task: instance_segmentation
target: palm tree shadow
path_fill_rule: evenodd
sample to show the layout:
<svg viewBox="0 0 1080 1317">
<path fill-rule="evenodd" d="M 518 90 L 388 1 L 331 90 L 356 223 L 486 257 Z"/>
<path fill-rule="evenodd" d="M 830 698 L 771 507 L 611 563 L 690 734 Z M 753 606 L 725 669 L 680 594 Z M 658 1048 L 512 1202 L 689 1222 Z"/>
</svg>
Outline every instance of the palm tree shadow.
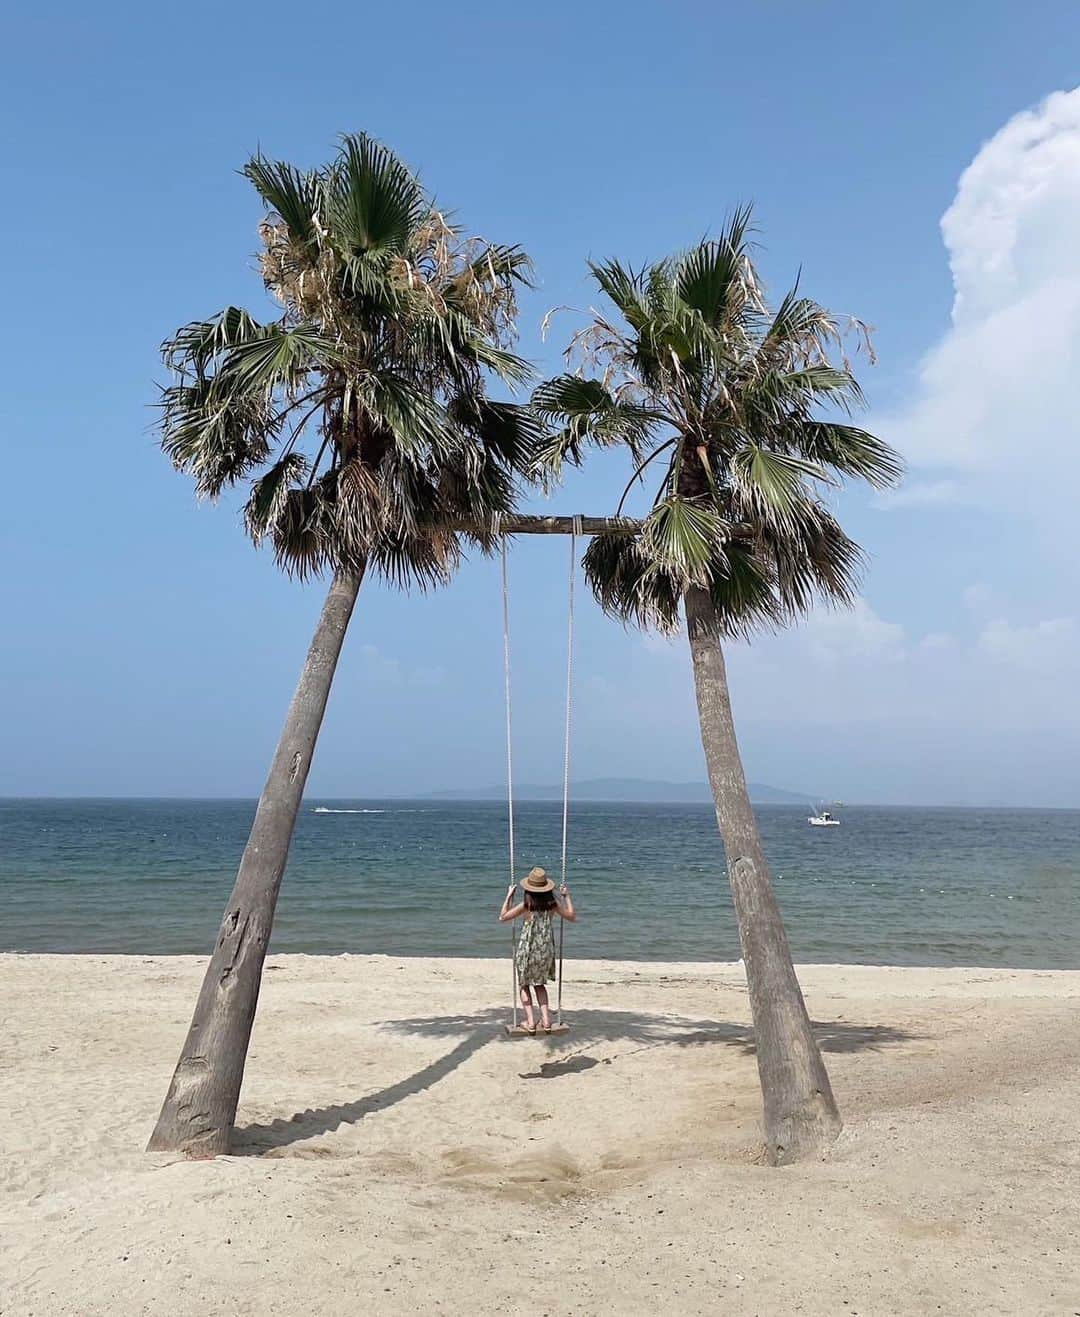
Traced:
<svg viewBox="0 0 1080 1317">
<path fill-rule="evenodd" d="M 394 1084 L 354 1101 L 296 1112 L 289 1118 L 280 1118 L 266 1124 L 253 1124 L 235 1128 L 231 1151 L 236 1155 L 261 1155 L 270 1150 L 334 1131 L 343 1124 L 355 1124 L 371 1113 L 383 1110 L 438 1083 L 488 1042 L 489 1038 L 475 1034 L 461 1040 L 449 1051 L 428 1065 Z"/>
<path fill-rule="evenodd" d="M 381 1021 L 381 1027 L 392 1033 L 431 1038 L 458 1038 L 457 1044 L 434 1061 L 393 1084 L 356 1100 L 297 1112 L 290 1117 L 236 1128 L 232 1150 L 235 1155 L 258 1155 L 336 1130 L 343 1124 L 355 1124 L 374 1112 L 382 1111 L 437 1084 L 482 1048 L 493 1045 L 522 1048 L 533 1055 L 538 1044 L 547 1051 L 564 1046 L 567 1035 L 518 1039 L 505 1035 L 506 1012 L 494 1007 L 480 1012 Z M 661 1046 L 688 1047 L 721 1044 L 750 1055 L 754 1050 L 753 1032 L 749 1025 L 616 1010 L 580 1010 L 572 1013 L 570 1040 L 585 1047 L 596 1042 L 622 1042 L 634 1045 L 601 1060 L 611 1065 L 622 1057 Z M 888 1025 L 860 1025 L 839 1021 L 814 1024 L 823 1052 L 849 1053 L 912 1040 L 917 1036 Z M 518 1074 L 523 1079 L 550 1079 L 587 1072 L 602 1062 L 577 1050 L 569 1057 L 542 1063 L 536 1071 Z"/>
<path fill-rule="evenodd" d="M 754 1033 L 749 1024 L 697 1019 L 675 1015 L 616 1010 L 576 1010 L 569 1015 L 571 1035 L 549 1036 L 541 1034 L 521 1040 L 501 1037 L 501 1027 L 505 1022 L 505 1012 L 497 1008 L 474 1013 L 410 1018 L 383 1022 L 383 1026 L 395 1032 L 430 1037 L 457 1036 L 469 1031 L 497 1028 L 502 1042 L 531 1046 L 537 1043 L 551 1048 L 565 1046 L 566 1042 L 581 1043 L 622 1041 L 643 1045 L 690 1046 L 721 1043 L 751 1055 L 754 1051 Z M 812 1022 L 821 1050 L 833 1053 L 849 1053 L 912 1040 L 917 1036 L 891 1025 L 855 1024 L 844 1021 Z"/>
</svg>

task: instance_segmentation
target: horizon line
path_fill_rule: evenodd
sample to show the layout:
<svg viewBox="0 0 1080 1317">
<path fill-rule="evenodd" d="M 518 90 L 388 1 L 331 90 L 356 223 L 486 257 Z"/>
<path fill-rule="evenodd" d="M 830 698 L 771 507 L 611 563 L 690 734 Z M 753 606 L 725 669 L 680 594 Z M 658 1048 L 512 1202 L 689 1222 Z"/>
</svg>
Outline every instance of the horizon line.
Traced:
<svg viewBox="0 0 1080 1317">
<path fill-rule="evenodd" d="M 48 794 L 0 795 L 0 803 L 89 801 L 122 803 L 131 801 L 154 802 L 221 803 L 258 804 L 258 795 L 144 795 L 140 794 L 108 795 L 81 793 L 77 794 Z M 844 802 L 831 802 L 835 808 L 978 810 L 1063 812 L 1080 812 L 1080 805 L 1019 804 L 999 801 L 991 803 L 929 802 L 896 802 L 865 800 L 852 800 Z M 314 793 L 300 803 L 401 802 L 451 805 L 470 804 L 505 804 L 504 800 L 491 795 L 438 800 L 441 791 L 415 794 L 337 796 Z M 590 798 L 577 804 L 660 805 L 691 805 L 712 808 L 712 800 L 670 800 Z M 807 807 L 805 802 L 776 802 L 759 801 L 751 803 L 764 808 L 799 809 Z M 516 797 L 518 801 L 533 804 L 559 804 L 559 800 L 535 799 Z"/>
</svg>

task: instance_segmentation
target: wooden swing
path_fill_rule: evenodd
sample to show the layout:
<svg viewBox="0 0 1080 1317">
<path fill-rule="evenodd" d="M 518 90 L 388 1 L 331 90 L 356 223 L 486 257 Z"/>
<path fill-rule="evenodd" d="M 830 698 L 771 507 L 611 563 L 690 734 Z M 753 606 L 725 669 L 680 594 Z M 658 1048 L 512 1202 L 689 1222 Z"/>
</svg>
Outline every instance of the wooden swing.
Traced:
<svg viewBox="0 0 1080 1317">
<path fill-rule="evenodd" d="M 576 542 L 582 531 L 582 517 L 574 516 L 570 532 L 565 716 L 564 731 L 564 770 L 562 802 L 561 859 L 561 885 L 566 885 L 567 871 L 568 808 L 569 803 L 574 623 L 574 591 L 576 571 Z M 505 530 L 500 539 L 503 625 L 507 768 L 508 844 L 510 881 L 516 885 L 512 738 L 511 662 L 507 542 Z M 568 1033 L 571 1027 L 562 1020 L 562 1003 L 565 919 L 559 918 L 556 1021 L 547 1031 L 539 1026 L 532 1032 L 518 1022 L 518 986 L 516 964 L 518 933 L 516 920 L 511 923 L 512 955 L 512 1023 L 505 1025 L 506 1035 L 513 1037 L 543 1037 Z"/>
</svg>

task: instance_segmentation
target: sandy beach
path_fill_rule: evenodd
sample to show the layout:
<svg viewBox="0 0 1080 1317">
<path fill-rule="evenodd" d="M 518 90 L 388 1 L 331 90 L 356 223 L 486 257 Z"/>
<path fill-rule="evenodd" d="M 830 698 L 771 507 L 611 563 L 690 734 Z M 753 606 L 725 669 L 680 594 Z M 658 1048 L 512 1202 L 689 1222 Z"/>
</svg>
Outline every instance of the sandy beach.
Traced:
<svg viewBox="0 0 1080 1317">
<path fill-rule="evenodd" d="M 776 1171 L 757 1162 L 758 1089 L 740 966 L 575 962 L 566 995 L 572 1033 L 556 1040 L 506 1040 L 507 964 L 495 961 L 295 956 L 270 957 L 245 1081 L 235 1155 L 199 1164 L 142 1152 L 178 1050 L 202 973 L 196 957 L 0 956 L 4 1043 L 0 1065 L 0 1312 L 14 1314 L 351 1314 L 359 1311 L 535 1314 L 652 1313 L 1080 1313 L 1080 1145 L 1075 1116 L 1080 1096 L 1080 973 L 810 966 L 800 973 L 847 1125 L 824 1160 Z"/>
</svg>

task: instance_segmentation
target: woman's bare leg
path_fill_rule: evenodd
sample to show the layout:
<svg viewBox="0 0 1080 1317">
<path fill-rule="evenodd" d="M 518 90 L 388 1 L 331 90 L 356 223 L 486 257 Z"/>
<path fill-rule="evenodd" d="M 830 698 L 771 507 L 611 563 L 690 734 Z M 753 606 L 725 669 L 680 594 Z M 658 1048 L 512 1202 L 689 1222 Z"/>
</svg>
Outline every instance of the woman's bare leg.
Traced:
<svg viewBox="0 0 1080 1317">
<path fill-rule="evenodd" d="M 520 1001 L 525 1014 L 526 1028 L 531 1031 L 536 1028 L 536 1023 L 530 991 L 528 985 L 522 985 L 520 989 Z M 537 997 L 544 989 L 537 988 Z"/>
<path fill-rule="evenodd" d="M 539 985 L 535 987 L 535 991 L 540 1011 L 541 1020 L 541 1024 L 544 1029 L 550 1029 L 552 1024 L 550 1016 L 548 994 L 546 986 Z"/>
</svg>

